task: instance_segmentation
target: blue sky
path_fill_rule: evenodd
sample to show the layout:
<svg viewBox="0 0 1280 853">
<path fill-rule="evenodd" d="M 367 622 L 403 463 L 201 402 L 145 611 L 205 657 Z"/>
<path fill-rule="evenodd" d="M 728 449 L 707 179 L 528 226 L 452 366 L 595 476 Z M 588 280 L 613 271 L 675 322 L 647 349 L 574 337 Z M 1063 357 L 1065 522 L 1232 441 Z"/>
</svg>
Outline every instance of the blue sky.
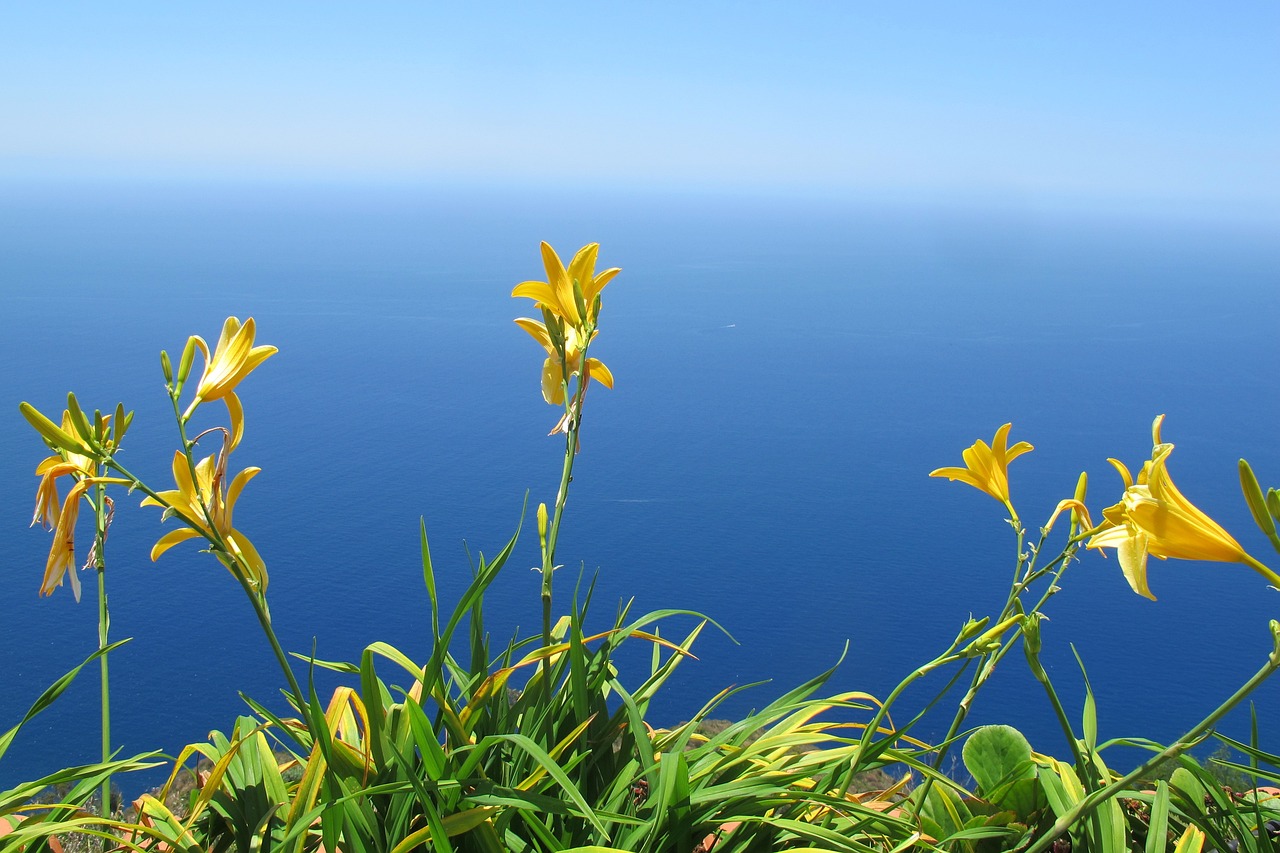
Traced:
<svg viewBox="0 0 1280 853">
<path fill-rule="evenodd" d="M 1036 195 L 1271 208 L 1280 191 L 1280 4 L 1111 3 L 611 2 L 590 3 L 126 3 L 0 4 L 0 177 L 56 178 L 401 181 L 746 188 L 830 192 Z"/>
</svg>

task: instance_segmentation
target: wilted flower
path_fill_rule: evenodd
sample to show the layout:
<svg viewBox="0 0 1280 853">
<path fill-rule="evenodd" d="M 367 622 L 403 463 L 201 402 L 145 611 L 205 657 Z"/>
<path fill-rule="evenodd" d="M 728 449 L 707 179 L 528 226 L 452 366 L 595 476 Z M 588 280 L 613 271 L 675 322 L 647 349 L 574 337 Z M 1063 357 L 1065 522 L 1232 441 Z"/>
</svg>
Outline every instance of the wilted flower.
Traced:
<svg viewBox="0 0 1280 853">
<path fill-rule="evenodd" d="M 193 335 L 192 339 L 205 357 L 205 367 L 197 387 L 195 400 L 187 411 L 188 415 L 199 403 L 222 399 L 226 403 L 231 421 L 231 448 L 237 447 L 243 434 L 243 409 L 234 390 L 244 378 L 266 359 L 279 351 L 275 346 L 254 346 L 255 324 L 253 318 L 248 318 L 243 325 L 233 316 L 226 319 L 217 345 L 211 356 L 208 345 L 202 337 Z"/>
<path fill-rule="evenodd" d="M 195 477 L 193 481 L 187 459 L 181 451 L 175 451 L 172 469 L 177 489 L 158 493 L 160 500 L 148 496 L 141 505 L 171 507 L 194 527 L 179 528 L 163 535 L 151 549 L 152 561 L 176 544 L 193 538 L 218 536 L 237 561 L 246 571 L 259 592 L 265 592 L 267 581 L 266 565 L 249 539 L 233 527 L 233 508 L 243 488 L 261 469 L 254 467 L 246 468 L 236 475 L 228 488 L 225 475 L 227 452 L 225 448 L 222 453 L 204 458 L 195 467 Z"/>
<path fill-rule="evenodd" d="M 1008 462 L 1034 448 L 1024 440 L 1007 449 L 1007 439 L 1012 424 L 1006 423 L 998 429 L 990 447 L 981 438 L 972 446 L 964 450 L 962 454 L 966 467 L 948 467 L 936 469 L 930 473 L 930 477 L 945 477 L 952 481 L 959 480 L 969 484 L 1002 502 L 1012 515 L 1015 522 L 1019 519 L 1010 501 L 1007 470 Z"/>
<path fill-rule="evenodd" d="M 88 479 L 82 479 L 71 488 L 57 517 L 52 543 L 40 592 L 42 596 L 51 595 L 54 590 L 62 584 L 64 576 L 69 576 L 74 598 L 78 603 L 81 593 L 81 585 L 77 575 L 74 540 L 74 530 L 78 517 L 80 500 L 92 481 Z"/>
<path fill-rule="evenodd" d="M 1189 501 L 1171 481 L 1166 465 L 1175 445 L 1161 442 L 1162 415 L 1154 420 L 1152 459 L 1144 463 L 1135 481 L 1123 463 L 1109 459 L 1123 477 L 1126 489 L 1120 502 L 1103 511 L 1105 521 L 1088 542 L 1088 548 L 1115 547 L 1126 580 L 1137 594 L 1155 600 L 1147 582 L 1147 557 L 1243 563 L 1257 570 L 1273 584 L 1280 585 L 1280 578 L 1247 553 L 1226 530 Z"/>
<path fill-rule="evenodd" d="M 513 289 L 512 297 L 530 297 L 573 327 L 581 331 L 596 323 L 595 300 L 605 285 L 620 272 L 620 268 L 610 268 L 596 275 L 595 270 L 599 244 L 591 243 L 581 248 L 566 269 L 552 247 L 547 242 L 541 242 L 541 251 L 548 282 L 528 281 L 519 284 Z M 581 296 L 581 302 L 575 292 L 575 283 Z"/>
</svg>

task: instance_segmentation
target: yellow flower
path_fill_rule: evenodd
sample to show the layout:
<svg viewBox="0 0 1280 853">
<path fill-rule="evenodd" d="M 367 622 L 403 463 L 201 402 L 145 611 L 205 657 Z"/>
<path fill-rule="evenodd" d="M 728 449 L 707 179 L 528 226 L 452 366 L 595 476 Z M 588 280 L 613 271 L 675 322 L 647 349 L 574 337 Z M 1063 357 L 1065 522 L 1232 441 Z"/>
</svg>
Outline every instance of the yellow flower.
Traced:
<svg viewBox="0 0 1280 853">
<path fill-rule="evenodd" d="M 31 526 L 40 523 L 47 531 L 57 526 L 60 509 L 56 478 L 67 475 L 73 475 L 78 479 L 95 476 L 96 466 L 93 460 L 89 457 L 67 451 L 62 451 L 44 459 L 37 467 L 35 473 L 42 478 L 37 489 L 36 504 Z M 62 419 L 62 429 L 70 434 L 74 434 L 69 412 L 64 411 Z M 110 417 L 104 415 L 103 420 L 104 427 Z"/>
<path fill-rule="evenodd" d="M 163 553 L 178 543 L 203 536 L 208 539 L 221 538 L 231 555 L 218 555 L 224 562 L 233 557 L 246 571 L 259 592 L 265 592 L 268 581 L 265 564 L 250 540 L 233 527 L 233 508 L 243 488 L 261 469 L 252 466 L 238 473 L 227 488 L 225 467 L 227 450 L 215 456 L 206 457 L 195 466 L 195 477 L 193 481 L 186 457 L 179 451 L 175 452 L 172 469 L 177 489 L 158 493 L 160 500 L 150 497 L 142 501 L 143 506 L 173 507 L 192 527 L 179 528 L 163 535 L 151 549 L 151 558 L 154 562 Z"/>
<path fill-rule="evenodd" d="M 202 337 L 193 335 L 192 339 L 204 355 L 206 364 L 197 388 L 195 400 L 187 411 L 188 415 L 199 403 L 223 399 L 227 407 L 232 425 L 231 449 L 238 445 L 243 435 L 243 409 L 234 390 L 244 378 L 266 359 L 279 351 L 275 346 L 254 346 L 255 324 L 253 318 L 248 318 L 242 325 L 236 316 L 226 318 L 217 346 L 211 355 L 207 344 Z"/>
<path fill-rule="evenodd" d="M 73 486 L 57 516 L 51 549 L 47 560 L 45 573 L 39 595 L 48 596 L 63 583 L 64 576 L 69 576 L 72 590 L 76 601 L 80 601 L 81 585 L 77 575 L 74 544 L 74 530 L 78 516 L 80 499 L 91 484 L 91 479 L 82 479 Z"/>
<path fill-rule="evenodd" d="M 585 361 L 585 371 L 582 357 L 584 346 L 583 338 L 573 326 L 567 326 L 565 330 L 565 357 L 563 361 L 552 341 L 545 323 L 527 318 L 519 318 L 514 321 L 528 332 L 544 349 L 547 353 L 542 372 L 542 392 L 545 400 L 551 405 L 563 405 L 565 401 L 565 379 L 581 374 L 584 383 L 594 379 L 612 390 L 614 382 L 611 372 L 599 359 L 588 357 Z M 567 360 L 567 372 L 563 367 Z"/>
<path fill-rule="evenodd" d="M 1007 449 L 1007 439 L 1012 424 L 1006 423 L 998 429 L 990 447 L 981 439 L 962 453 L 966 467 L 947 467 L 937 469 L 930 473 L 930 477 L 945 477 L 952 481 L 959 480 L 975 487 L 1003 503 L 1017 522 L 1018 516 L 1010 501 L 1007 468 L 1009 462 L 1034 448 L 1024 440 Z"/>
<path fill-rule="evenodd" d="M 1280 585 L 1280 578 L 1248 554 L 1227 531 L 1188 500 L 1174 485 L 1167 470 L 1167 462 L 1175 445 L 1161 442 L 1162 415 L 1154 420 L 1152 459 L 1144 463 L 1136 482 L 1121 461 L 1108 459 L 1122 475 L 1126 488 L 1121 501 L 1103 512 L 1105 521 L 1088 542 L 1088 548 L 1115 547 L 1126 580 L 1137 594 L 1154 600 L 1147 579 L 1147 557 L 1243 563 L 1260 572 L 1274 584 Z"/>
<path fill-rule="evenodd" d="M 620 268 L 611 268 L 596 274 L 595 269 L 599 245 L 593 242 L 580 248 L 566 270 L 552 246 L 542 241 L 541 250 L 548 281 L 528 281 L 520 283 L 513 289 L 512 296 L 532 298 L 553 313 L 565 320 L 567 324 L 580 330 L 594 324 L 597 318 L 592 314 L 596 297 L 608 282 L 620 272 Z M 580 312 L 574 290 L 575 281 L 580 289 L 587 316 Z"/>
</svg>

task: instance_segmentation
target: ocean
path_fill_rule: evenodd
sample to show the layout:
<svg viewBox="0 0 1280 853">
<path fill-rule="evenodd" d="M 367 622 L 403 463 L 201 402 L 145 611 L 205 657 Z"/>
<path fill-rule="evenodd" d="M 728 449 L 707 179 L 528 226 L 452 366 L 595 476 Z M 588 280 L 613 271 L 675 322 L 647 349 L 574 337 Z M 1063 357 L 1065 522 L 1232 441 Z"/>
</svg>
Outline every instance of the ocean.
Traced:
<svg viewBox="0 0 1280 853">
<path fill-rule="evenodd" d="M 542 350 L 511 322 L 531 305 L 508 297 L 517 281 L 543 278 L 537 243 L 548 240 L 568 259 L 580 244 L 598 240 L 602 265 L 624 270 L 604 291 L 602 329 L 592 351 L 613 369 L 615 389 L 592 388 L 559 554 L 558 612 L 581 576 L 597 579 L 593 619 L 605 627 L 622 600 L 635 612 L 680 607 L 712 616 L 728 633 L 707 632 L 669 687 L 655 723 L 685 720 L 724 686 L 768 681 L 734 697 L 713 716 L 740 715 L 844 659 L 828 688 L 886 694 L 906 673 L 942 650 L 967 618 L 998 611 L 1013 570 L 1014 541 L 1000 504 L 970 487 L 926 476 L 1011 420 L 1012 438 L 1036 445 L 1010 466 L 1013 501 L 1033 532 L 1087 470 L 1095 514 L 1123 491 L 1108 456 L 1137 468 L 1150 454 L 1151 419 L 1163 412 L 1176 484 L 1265 563 L 1280 564 L 1240 498 L 1235 460 L 1248 457 L 1264 485 L 1280 485 L 1274 371 L 1280 247 L 1266 223 L 1016 204 L 767 197 L 747 194 L 506 190 L 451 187 L 152 186 L 10 186 L 0 197 L 0 391 L 0 729 L 9 728 L 50 681 L 96 647 L 95 585 L 88 572 L 81 604 L 65 588 L 37 597 L 50 534 L 28 527 L 44 447 L 17 411 L 23 400 L 56 417 L 68 391 L 103 411 L 122 401 L 137 413 L 122 458 L 157 488 L 169 488 L 175 432 L 162 384 L 158 351 L 177 356 L 190 333 L 215 341 L 225 316 L 255 317 L 259 340 L 281 350 L 240 386 L 248 428 L 232 467 L 261 466 L 237 507 L 235 521 L 268 561 L 272 614 L 287 650 L 352 661 L 369 642 L 386 641 L 421 659 L 430 652 L 428 610 L 417 551 L 420 518 L 428 530 L 446 608 L 469 580 L 468 553 L 496 554 L 517 526 L 523 504 L 554 500 L 563 442 L 545 435 L 558 416 L 538 393 Z M 1151 561 L 1152 603 L 1130 592 L 1114 559 L 1090 552 L 1071 568 L 1046 610 L 1045 661 L 1074 715 L 1084 699 L 1075 645 L 1098 698 L 1100 736 L 1172 739 L 1210 711 L 1265 660 L 1280 598 L 1243 565 Z M 178 749 L 246 712 L 240 693 L 280 707 L 281 675 L 236 582 L 190 542 L 151 562 L 147 551 L 163 530 L 157 511 L 120 492 L 107 555 L 113 638 L 134 638 L 111 657 L 114 741 L 126 752 Z M 0 788 L 98 755 L 96 668 L 21 734 L 0 764 Z M 1070 754 L 1044 697 L 1017 651 L 1002 662 L 970 720 L 1017 725 L 1041 753 Z M 487 608 L 496 640 L 541 626 L 532 517 Z M 1255 694 L 1265 746 L 1276 750 L 1280 681 Z M 938 675 L 903 696 L 903 719 L 945 683 Z M 945 731 L 954 697 L 916 733 L 928 739 Z M 646 651 L 622 669 L 624 683 L 642 681 Z M 1235 714 L 1227 729 L 1245 737 L 1248 715 Z M 206 406 L 209 426 L 226 417 L 217 403 Z M 690 629 L 688 618 L 663 629 L 668 637 Z M 156 779 L 122 781 L 128 794 Z"/>
</svg>

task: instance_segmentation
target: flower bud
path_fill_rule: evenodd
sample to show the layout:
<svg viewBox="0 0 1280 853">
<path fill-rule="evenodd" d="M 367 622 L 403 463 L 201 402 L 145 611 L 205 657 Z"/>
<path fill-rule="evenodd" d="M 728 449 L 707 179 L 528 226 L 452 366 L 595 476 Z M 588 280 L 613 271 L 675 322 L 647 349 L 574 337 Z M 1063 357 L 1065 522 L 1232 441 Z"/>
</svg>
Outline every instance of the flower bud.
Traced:
<svg viewBox="0 0 1280 853">
<path fill-rule="evenodd" d="M 118 403 L 112 422 L 112 442 L 115 447 L 118 447 L 127 429 L 132 418 L 132 413 L 126 413 L 122 403 Z"/>
<path fill-rule="evenodd" d="M 20 412 L 32 426 L 53 448 L 90 456 L 93 452 L 77 439 L 60 428 L 27 402 L 22 402 L 20 406 Z"/>
<path fill-rule="evenodd" d="M 1074 499 L 1082 505 L 1085 504 L 1088 479 L 1087 472 L 1081 472 L 1077 484 L 1074 496 Z M 1073 529 L 1079 529 L 1082 523 L 1079 512 L 1073 508 L 1071 517 L 1071 521 Z"/>
<path fill-rule="evenodd" d="M 994 652 L 1001 647 L 1003 635 L 1008 629 L 1022 622 L 1023 616 L 1012 616 L 999 623 L 994 627 L 987 630 L 971 642 L 965 651 L 967 655 L 974 656 Z"/>
<path fill-rule="evenodd" d="M 573 285 L 573 293 L 575 302 L 575 306 L 579 317 L 585 322 L 588 316 L 584 295 L 579 281 L 574 278 Z"/>
<path fill-rule="evenodd" d="M 990 617 L 985 616 L 980 619 L 976 619 L 971 618 L 966 622 L 961 631 L 959 637 L 960 641 L 968 640 L 980 634 L 986 627 L 990 621 Z"/>
<path fill-rule="evenodd" d="M 67 410 L 72 427 L 84 442 L 91 445 L 93 441 L 93 430 L 87 418 L 79 405 L 74 393 L 68 392 Z"/>
<path fill-rule="evenodd" d="M 162 350 L 160 356 L 162 369 L 166 384 L 173 384 L 173 373 L 171 363 L 167 351 Z"/>
<path fill-rule="evenodd" d="M 546 547 L 548 520 L 548 511 L 545 503 L 540 503 L 537 510 L 537 520 L 538 532 L 541 546 L 544 551 Z"/>
<path fill-rule="evenodd" d="M 1267 508 L 1267 503 L 1260 486 L 1248 462 L 1241 458 L 1238 463 L 1241 486 L 1244 497 L 1257 526 L 1268 536 L 1273 538 L 1277 535 L 1275 522 Z"/>
<path fill-rule="evenodd" d="M 193 362 L 196 349 L 196 341 L 195 337 L 189 337 L 182 354 L 177 374 L 177 381 L 180 385 L 185 382 L 189 375 Z"/>
<path fill-rule="evenodd" d="M 1042 614 L 1035 612 L 1022 617 L 1022 626 L 1024 649 L 1028 655 L 1038 655 L 1042 647 L 1042 641 L 1040 629 L 1040 623 L 1043 618 Z"/>
</svg>

